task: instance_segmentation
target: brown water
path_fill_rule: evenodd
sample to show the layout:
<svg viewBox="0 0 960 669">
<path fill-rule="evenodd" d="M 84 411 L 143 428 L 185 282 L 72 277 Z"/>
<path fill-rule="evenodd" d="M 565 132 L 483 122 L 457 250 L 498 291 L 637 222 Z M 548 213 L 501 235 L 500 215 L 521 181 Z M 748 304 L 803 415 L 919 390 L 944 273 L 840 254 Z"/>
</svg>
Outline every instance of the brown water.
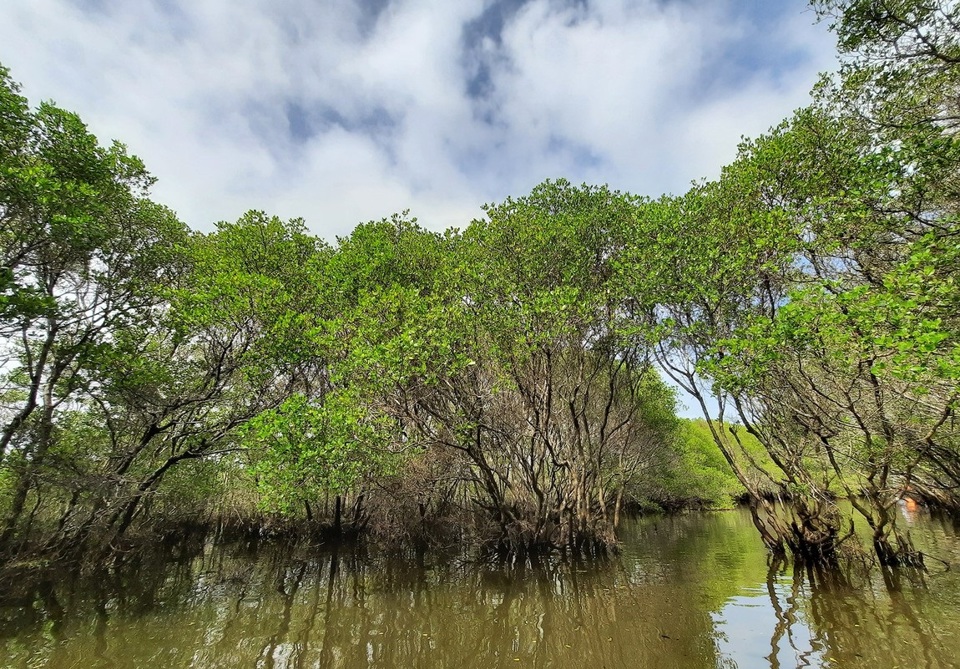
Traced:
<svg viewBox="0 0 960 669">
<path fill-rule="evenodd" d="M 920 515 L 911 521 L 916 543 L 959 566 L 949 571 L 931 561 L 929 574 L 904 573 L 895 583 L 876 572 L 822 582 L 787 566 L 771 566 L 746 514 L 739 511 L 637 520 L 625 530 L 622 555 L 601 564 L 558 560 L 545 565 L 504 567 L 429 556 L 401 561 L 377 555 L 305 546 L 285 548 L 237 543 L 217 546 L 201 540 L 112 575 L 13 588 L 0 603 L 0 666 L 72 668 L 115 667 L 570 667 L 579 668 L 624 667 L 675 668 L 724 667 L 960 667 L 960 538 L 954 525 Z"/>
</svg>

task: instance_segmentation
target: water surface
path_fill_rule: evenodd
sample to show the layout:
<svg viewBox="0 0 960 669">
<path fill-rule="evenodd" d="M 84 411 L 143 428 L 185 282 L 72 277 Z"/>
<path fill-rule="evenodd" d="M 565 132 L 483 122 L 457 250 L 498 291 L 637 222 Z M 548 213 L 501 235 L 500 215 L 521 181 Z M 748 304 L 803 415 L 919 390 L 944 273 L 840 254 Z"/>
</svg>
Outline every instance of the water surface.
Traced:
<svg viewBox="0 0 960 669">
<path fill-rule="evenodd" d="M 113 574 L 10 587 L 0 601 L 0 667 L 104 668 L 147 667 L 517 667 L 711 667 L 960 667 L 960 567 L 949 571 L 934 561 L 925 575 L 908 572 L 886 579 L 877 571 L 827 578 L 770 562 L 745 512 L 735 511 L 635 520 L 624 529 L 622 555 L 602 563 L 557 559 L 541 565 L 496 565 L 428 554 L 398 559 L 370 552 L 305 545 L 290 547 L 244 542 L 189 541 Z M 960 566 L 960 540 L 953 524 L 921 515 L 908 518 L 917 545 Z"/>
</svg>

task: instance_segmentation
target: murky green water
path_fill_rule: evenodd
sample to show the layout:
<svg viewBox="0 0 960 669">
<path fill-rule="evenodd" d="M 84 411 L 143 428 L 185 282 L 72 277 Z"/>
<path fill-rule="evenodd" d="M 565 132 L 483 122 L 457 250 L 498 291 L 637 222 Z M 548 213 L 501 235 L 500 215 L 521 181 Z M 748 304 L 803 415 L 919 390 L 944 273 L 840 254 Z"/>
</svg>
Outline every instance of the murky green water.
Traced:
<svg viewBox="0 0 960 669">
<path fill-rule="evenodd" d="M 960 538 L 954 525 L 921 516 L 913 519 L 914 541 L 959 566 L 950 571 L 932 562 L 930 574 L 885 583 L 880 574 L 851 576 L 849 582 L 814 583 L 808 574 L 785 567 L 772 569 L 747 516 L 739 511 L 636 521 L 626 529 L 623 554 L 603 565 L 560 561 L 539 567 L 499 567 L 431 557 L 404 561 L 306 546 L 287 550 L 239 544 L 216 546 L 197 542 L 194 550 L 159 556 L 122 574 L 10 590 L 0 605 L 0 666 L 72 668 L 115 667 L 575 667 L 697 668 L 702 667 L 960 667 Z"/>
</svg>

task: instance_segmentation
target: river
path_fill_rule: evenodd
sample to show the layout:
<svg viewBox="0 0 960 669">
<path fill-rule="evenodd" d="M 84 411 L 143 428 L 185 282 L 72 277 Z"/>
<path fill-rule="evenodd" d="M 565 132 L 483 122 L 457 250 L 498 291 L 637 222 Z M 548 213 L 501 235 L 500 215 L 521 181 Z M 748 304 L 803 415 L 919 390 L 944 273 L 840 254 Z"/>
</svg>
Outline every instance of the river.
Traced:
<svg viewBox="0 0 960 669">
<path fill-rule="evenodd" d="M 22 580 L 0 593 L 0 667 L 100 668 L 461 667 L 651 668 L 934 667 L 960 667 L 960 530 L 952 522 L 904 509 L 916 545 L 956 566 L 950 570 L 930 559 L 926 575 L 911 570 L 886 579 L 877 569 L 824 579 L 786 565 L 771 565 L 745 511 L 734 511 L 642 518 L 629 522 L 622 533 L 623 551 L 613 559 L 590 562 L 556 559 L 540 565 L 496 565 L 435 552 L 398 559 L 375 551 L 308 545 L 283 546 L 264 542 L 191 540 L 169 546 L 107 575 L 67 577 L 35 584 Z"/>
</svg>

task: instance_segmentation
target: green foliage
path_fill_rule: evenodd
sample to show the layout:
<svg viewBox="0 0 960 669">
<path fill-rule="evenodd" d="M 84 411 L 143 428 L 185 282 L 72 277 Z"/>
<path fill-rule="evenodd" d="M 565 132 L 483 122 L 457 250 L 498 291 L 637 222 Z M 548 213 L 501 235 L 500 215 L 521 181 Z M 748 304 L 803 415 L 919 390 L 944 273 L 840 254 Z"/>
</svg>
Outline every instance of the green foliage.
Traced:
<svg viewBox="0 0 960 669">
<path fill-rule="evenodd" d="M 449 508 L 451 499 L 468 500 L 504 546 L 527 547 L 610 542 L 624 497 L 699 498 L 720 506 L 745 493 L 769 547 L 836 547 L 834 494 L 849 494 L 881 543 L 893 528 L 892 503 L 908 489 L 960 507 L 960 442 L 955 423 L 960 379 L 959 200 L 960 21 L 955 2 L 815 0 L 817 12 L 831 17 L 845 60 L 838 74 L 822 78 L 812 104 L 757 139 L 747 140 L 717 181 L 697 183 L 685 194 L 651 200 L 599 187 L 547 180 L 528 194 L 484 207 L 485 217 L 441 234 L 426 230 L 406 213 L 363 224 L 331 246 L 311 235 L 304 224 L 252 211 L 209 234 L 189 233 L 170 211 L 146 198 L 153 178 L 121 144 L 102 146 L 77 116 L 46 102 L 33 111 L 5 69 L 0 71 L 0 330 L 6 339 L 0 478 L 5 542 L 21 527 L 27 498 L 43 500 L 65 542 L 99 530 L 109 537 L 151 513 L 172 514 L 178 500 L 198 513 L 248 474 L 264 507 L 290 515 L 322 495 L 364 494 L 428 461 L 403 508 Z M 705 421 L 677 421 L 674 391 L 659 378 L 657 367 L 702 405 Z M 756 511 L 767 494 L 792 495 L 798 509 L 786 521 Z M 450 490 L 428 489 L 443 478 Z"/>
<path fill-rule="evenodd" d="M 254 472 L 264 505 L 271 510 L 289 513 L 329 491 L 339 495 L 352 489 L 366 477 L 389 473 L 392 460 L 386 446 L 389 433 L 382 421 L 367 414 L 358 399 L 345 391 L 326 395 L 321 403 L 312 403 L 303 395 L 293 395 L 276 408 L 260 414 L 246 424 L 242 432 L 242 443 L 256 450 Z"/>
<path fill-rule="evenodd" d="M 730 506 L 747 492 L 746 488 L 737 480 L 716 443 L 704 419 L 682 421 L 676 444 L 676 459 L 655 484 L 662 487 L 660 493 L 668 500 L 698 500 L 714 507 L 726 508 Z M 769 458 L 762 443 L 750 434 L 740 435 L 749 457 L 761 466 L 766 473 L 755 472 L 756 485 L 762 490 L 768 476 L 774 476 L 778 473 L 776 466 Z M 742 427 L 732 426 L 725 428 L 728 432 L 732 430 L 744 431 Z M 750 466 L 749 462 L 743 461 L 746 467 Z M 772 492 L 767 485 L 768 492 Z"/>
</svg>

